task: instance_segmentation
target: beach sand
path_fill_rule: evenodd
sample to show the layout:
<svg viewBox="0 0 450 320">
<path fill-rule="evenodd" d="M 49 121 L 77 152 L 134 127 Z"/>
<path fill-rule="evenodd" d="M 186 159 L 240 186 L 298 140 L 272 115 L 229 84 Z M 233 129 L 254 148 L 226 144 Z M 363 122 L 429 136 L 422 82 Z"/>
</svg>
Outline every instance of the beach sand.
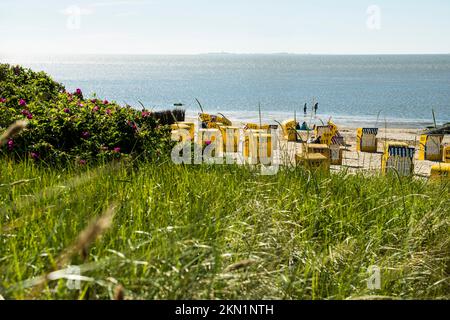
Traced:
<svg viewBox="0 0 450 320">
<path fill-rule="evenodd" d="M 418 161 L 419 142 L 421 134 L 423 130 L 415 128 L 380 128 L 377 136 L 378 140 L 378 148 L 376 153 L 356 152 L 356 137 L 357 127 L 336 124 L 339 131 L 344 138 L 347 146 L 343 153 L 343 162 L 342 166 L 331 165 L 331 169 L 334 171 L 345 169 L 351 172 L 361 171 L 374 172 L 379 172 L 381 169 L 381 160 L 383 153 L 383 149 L 384 143 L 388 141 L 397 142 L 404 142 L 416 148 L 414 165 L 415 169 L 415 175 L 422 177 L 429 177 L 432 165 L 439 163 L 432 161 Z M 291 162 L 294 158 L 295 151 L 300 151 L 302 147 L 300 143 L 289 142 L 286 149 L 286 143 L 281 142 L 281 149 L 289 150 Z M 443 144 L 450 145 L 450 136 L 446 135 L 444 139 Z M 197 123 L 197 119 L 190 118 L 185 120 Z M 241 126 L 240 124 L 230 119 L 234 125 Z"/>
<path fill-rule="evenodd" d="M 346 143 L 350 145 L 349 151 L 344 151 L 344 157 L 343 166 L 347 166 L 351 168 L 366 170 L 381 170 L 381 160 L 384 143 L 387 141 L 404 142 L 416 148 L 415 159 L 415 175 L 426 177 L 430 175 L 431 166 L 439 162 L 429 161 L 419 161 L 418 157 L 419 141 L 422 130 L 418 129 L 388 128 L 380 128 L 378 135 L 378 152 L 374 153 L 356 152 L 356 132 L 357 128 L 343 127 L 338 129 L 345 138 Z M 450 144 L 450 136 L 445 136 L 444 140 L 444 144 Z"/>
</svg>

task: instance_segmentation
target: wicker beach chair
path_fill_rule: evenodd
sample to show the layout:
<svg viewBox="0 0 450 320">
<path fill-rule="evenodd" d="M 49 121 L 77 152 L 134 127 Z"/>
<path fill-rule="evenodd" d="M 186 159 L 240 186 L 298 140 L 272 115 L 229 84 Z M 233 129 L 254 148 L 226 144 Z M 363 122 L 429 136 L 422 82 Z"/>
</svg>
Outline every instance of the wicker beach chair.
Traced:
<svg viewBox="0 0 450 320">
<path fill-rule="evenodd" d="M 294 119 L 290 119 L 282 122 L 281 125 L 282 130 L 284 139 L 290 142 L 294 142 L 298 141 L 297 127 L 299 127 L 299 123 Z"/>
<path fill-rule="evenodd" d="M 431 167 L 430 178 L 432 180 L 450 180 L 450 163 L 438 163 L 440 164 L 436 164 Z"/>
<path fill-rule="evenodd" d="M 357 128 L 356 150 L 360 152 L 376 153 L 377 151 L 378 140 L 376 136 L 377 136 L 378 132 L 378 128 Z"/>
<path fill-rule="evenodd" d="M 425 134 L 420 137 L 419 152 L 418 160 L 442 161 L 443 156 L 443 149 L 442 142 L 444 138 L 444 134 Z"/>
<path fill-rule="evenodd" d="M 443 148 L 443 157 L 442 161 L 445 163 L 450 163 L 450 145 L 445 145 Z"/>
<path fill-rule="evenodd" d="M 388 142 L 385 146 L 384 152 L 381 165 L 383 175 L 395 170 L 400 176 L 410 176 L 414 174 L 414 160 L 415 148 L 409 147 L 406 143 L 392 142 Z"/>
<path fill-rule="evenodd" d="M 315 135 L 316 137 L 320 137 L 320 143 L 323 144 L 330 145 L 332 137 L 334 136 L 333 127 L 329 125 L 325 125 L 327 126 L 316 126 L 315 129 Z"/>
<path fill-rule="evenodd" d="M 244 141 L 243 154 L 244 158 L 248 163 L 253 164 L 258 164 L 262 162 L 263 164 L 267 165 L 272 163 L 272 157 L 273 153 L 272 146 L 272 134 L 263 129 L 250 129 L 244 132 Z"/>
</svg>

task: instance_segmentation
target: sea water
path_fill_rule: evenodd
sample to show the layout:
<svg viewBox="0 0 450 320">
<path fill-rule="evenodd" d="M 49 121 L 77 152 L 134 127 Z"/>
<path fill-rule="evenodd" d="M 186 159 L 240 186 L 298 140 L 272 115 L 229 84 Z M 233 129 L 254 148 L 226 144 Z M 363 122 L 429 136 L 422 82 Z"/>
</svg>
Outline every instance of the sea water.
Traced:
<svg viewBox="0 0 450 320">
<path fill-rule="evenodd" d="M 173 108 L 174 103 L 183 103 L 188 116 L 194 117 L 200 110 L 195 98 L 199 99 L 205 111 L 211 113 L 220 112 L 239 122 L 258 121 L 260 105 L 263 121 L 280 121 L 294 116 L 294 111 L 299 120 L 327 121 L 331 116 L 335 122 L 346 125 L 384 126 L 393 127 L 421 127 L 429 125 L 433 122 L 432 110 L 434 109 L 438 123 L 450 122 L 450 55 L 300 55 L 282 54 L 262 55 L 205 54 L 201 55 L 93 55 L 37 56 L 33 57 L 0 55 L 0 62 L 18 63 L 38 71 L 45 71 L 71 91 L 81 87 L 86 97 L 95 92 L 98 97 L 141 108 L 140 102 L 147 108 L 156 110 Z M 317 102 L 319 106 L 316 118 L 312 115 L 312 105 Z M 303 111 L 305 102 L 308 108 L 306 117 Z"/>
</svg>

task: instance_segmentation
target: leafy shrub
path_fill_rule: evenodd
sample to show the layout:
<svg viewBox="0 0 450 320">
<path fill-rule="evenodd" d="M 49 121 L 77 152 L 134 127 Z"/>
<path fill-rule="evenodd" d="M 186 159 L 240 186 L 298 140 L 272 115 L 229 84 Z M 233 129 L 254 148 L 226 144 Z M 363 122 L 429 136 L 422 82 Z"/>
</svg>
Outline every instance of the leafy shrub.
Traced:
<svg viewBox="0 0 450 320">
<path fill-rule="evenodd" d="M 52 163 L 75 161 L 80 164 L 85 164 L 89 162 L 106 161 L 120 157 L 139 156 L 148 159 L 155 159 L 167 154 L 171 147 L 169 128 L 160 124 L 150 111 L 145 110 L 139 111 L 128 106 L 122 107 L 115 103 L 93 97 L 89 99 L 84 98 L 82 91 L 78 89 L 72 93 L 66 91 L 64 86 L 52 80 L 49 76 L 42 72 L 37 72 L 17 66 L 11 66 L 4 64 L 0 64 L 0 132 L 16 120 L 25 119 L 29 122 L 27 129 L 0 149 L 0 152 L 16 158 L 31 158 L 37 161 Z"/>
<path fill-rule="evenodd" d="M 185 121 L 185 110 L 177 109 L 173 110 L 169 110 L 154 112 L 152 113 L 152 117 L 159 121 L 160 124 L 166 125 L 170 125 L 175 123 L 175 121 L 180 122 Z"/>
</svg>

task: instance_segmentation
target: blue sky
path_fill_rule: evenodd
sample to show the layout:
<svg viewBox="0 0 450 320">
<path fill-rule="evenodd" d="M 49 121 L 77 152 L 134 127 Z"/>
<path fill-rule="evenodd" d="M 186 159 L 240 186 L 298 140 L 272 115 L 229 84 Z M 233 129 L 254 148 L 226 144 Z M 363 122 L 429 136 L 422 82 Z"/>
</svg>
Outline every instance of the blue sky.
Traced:
<svg viewBox="0 0 450 320">
<path fill-rule="evenodd" d="M 331 54 L 407 53 L 450 53 L 450 0 L 369 0 L 224 0 L 220 1 L 208 0 L 61 0 L 1 0 L 0 5 L 0 52 L 32 54 L 45 53 L 112 53 L 135 54 L 188 54 L 214 52 L 253 53 L 272 53 L 277 52 Z"/>
</svg>

